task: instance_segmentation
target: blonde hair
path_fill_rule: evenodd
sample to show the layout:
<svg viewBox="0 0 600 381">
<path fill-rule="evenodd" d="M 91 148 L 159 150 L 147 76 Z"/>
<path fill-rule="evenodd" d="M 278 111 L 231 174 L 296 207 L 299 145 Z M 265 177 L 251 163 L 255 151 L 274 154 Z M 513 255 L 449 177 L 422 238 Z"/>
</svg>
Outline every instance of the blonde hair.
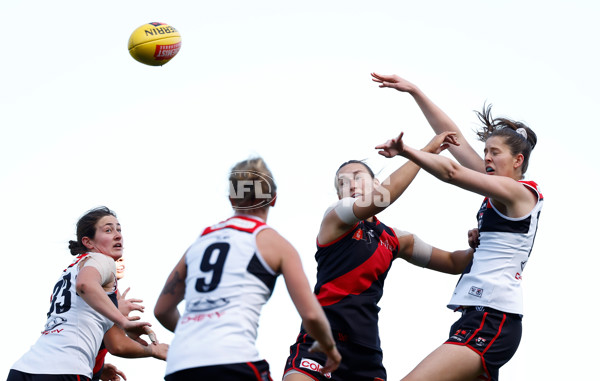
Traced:
<svg viewBox="0 0 600 381">
<path fill-rule="evenodd" d="M 255 157 L 239 162 L 232 167 L 229 177 L 229 195 L 233 208 L 237 210 L 242 209 L 257 209 L 269 206 L 275 198 L 277 188 L 271 172 L 264 161 L 261 157 Z"/>
</svg>

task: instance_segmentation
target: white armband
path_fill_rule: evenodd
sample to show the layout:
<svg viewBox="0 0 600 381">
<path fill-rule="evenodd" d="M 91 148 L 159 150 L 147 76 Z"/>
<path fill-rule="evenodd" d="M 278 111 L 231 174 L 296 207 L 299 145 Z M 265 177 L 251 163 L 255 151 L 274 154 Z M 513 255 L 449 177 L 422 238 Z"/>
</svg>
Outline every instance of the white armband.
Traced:
<svg viewBox="0 0 600 381">
<path fill-rule="evenodd" d="M 426 267 L 430 260 L 432 253 L 432 246 L 422 241 L 419 237 L 412 233 L 396 229 L 393 230 L 396 234 L 397 238 L 403 237 L 408 235 L 412 235 L 413 239 L 413 250 L 411 256 L 407 261 L 415 265 L 422 267 Z"/>
<path fill-rule="evenodd" d="M 116 264 L 112 257 L 99 253 L 90 253 L 88 258 L 84 263 L 82 267 L 90 266 L 95 268 L 100 274 L 102 281 L 103 286 L 117 278 L 116 277 Z"/>
<path fill-rule="evenodd" d="M 353 225 L 360 221 L 355 215 L 353 211 L 353 207 L 357 199 L 349 197 L 347 197 L 338 201 L 329 208 L 326 213 L 326 215 L 329 211 L 334 210 L 342 222 L 348 225 Z"/>
<path fill-rule="evenodd" d="M 413 238 L 414 242 L 413 247 L 413 251 L 409 262 L 415 265 L 422 267 L 426 267 L 429 263 L 432 253 L 432 246 L 428 244 L 423 241 L 417 236 L 413 234 Z"/>
</svg>

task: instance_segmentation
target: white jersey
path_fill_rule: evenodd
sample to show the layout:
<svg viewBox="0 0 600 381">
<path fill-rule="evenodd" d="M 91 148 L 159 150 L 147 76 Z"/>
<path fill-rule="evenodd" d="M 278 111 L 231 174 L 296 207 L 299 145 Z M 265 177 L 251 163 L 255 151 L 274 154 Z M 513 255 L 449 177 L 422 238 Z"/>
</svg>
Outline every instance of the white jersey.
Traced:
<svg viewBox="0 0 600 381">
<path fill-rule="evenodd" d="M 538 201 L 530 213 L 523 217 L 517 218 L 511 218 L 504 215 L 496 209 L 488 198 L 485 199 L 478 213 L 479 239 L 480 243 L 475 252 L 472 263 L 463 273 L 456 287 L 448 307 L 454 309 L 463 306 L 486 306 L 508 313 L 523 314 L 522 275 L 532 249 L 538 225 L 538 221 L 543 202 L 543 195 L 538 191 L 536 183 L 529 181 L 520 181 L 537 195 Z"/>
<path fill-rule="evenodd" d="M 78 263 L 86 257 L 104 255 L 96 253 L 86 253 L 78 256 L 68 268 L 64 270 L 52 293 L 50 309 L 47 314 L 48 319 L 38 340 L 11 368 L 33 374 L 71 375 L 82 375 L 91 378 L 93 366 L 105 332 L 112 327 L 113 322 L 91 308 L 76 292 L 76 281 L 79 270 Z M 108 295 L 116 305 L 116 295 L 113 291 Z"/>
<path fill-rule="evenodd" d="M 255 217 L 237 215 L 206 229 L 187 251 L 185 257 L 187 268 L 185 299 L 185 311 L 179 319 L 168 353 L 166 375 L 185 369 L 214 365 L 257 361 L 262 360 L 255 345 L 260 314 L 262 307 L 270 297 L 273 291 L 277 275 L 266 263 L 258 250 L 256 243 L 256 234 L 269 226 Z"/>
</svg>

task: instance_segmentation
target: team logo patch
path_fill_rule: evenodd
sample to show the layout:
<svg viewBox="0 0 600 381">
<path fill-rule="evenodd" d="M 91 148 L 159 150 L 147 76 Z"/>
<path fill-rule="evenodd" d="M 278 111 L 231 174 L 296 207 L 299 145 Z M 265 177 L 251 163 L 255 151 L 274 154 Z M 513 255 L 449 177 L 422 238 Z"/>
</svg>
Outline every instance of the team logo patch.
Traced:
<svg viewBox="0 0 600 381">
<path fill-rule="evenodd" d="M 480 347 L 484 347 L 486 345 L 487 341 L 487 340 L 481 337 L 477 337 L 475 341 L 475 345 Z"/>
<path fill-rule="evenodd" d="M 318 372 L 322 369 L 322 365 L 312 359 L 302 358 L 301 362 L 300 363 L 300 368 L 303 368 L 308 369 L 314 372 Z M 331 378 L 331 373 L 327 373 L 323 375 L 328 379 Z"/>
<path fill-rule="evenodd" d="M 354 234 L 352 238 L 356 240 L 361 240 L 363 236 L 363 231 L 359 229 L 360 230 L 357 230 Z"/>
<path fill-rule="evenodd" d="M 471 332 L 471 330 L 458 329 L 455 332 L 450 338 L 452 340 L 454 340 L 458 342 L 465 342 L 468 337 L 470 336 Z"/>
<path fill-rule="evenodd" d="M 484 289 L 473 286 L 472 285 L 468 293 L 473 296 L 481 298 L 483 294 L 483 290 Z"/>
</svg>

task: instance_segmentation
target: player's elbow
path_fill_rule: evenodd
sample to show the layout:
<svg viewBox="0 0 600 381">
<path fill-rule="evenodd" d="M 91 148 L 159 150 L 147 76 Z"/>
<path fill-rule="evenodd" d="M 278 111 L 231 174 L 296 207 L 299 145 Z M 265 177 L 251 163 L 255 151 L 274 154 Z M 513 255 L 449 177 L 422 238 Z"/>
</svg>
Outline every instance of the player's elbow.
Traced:
<svg viewBox="0 0 600 381">
<path fill-rule="evenodd" d="M 179 315 L 176 309 L 175 310 L 167 309 L 160 307 L 158 303 L 154 310 L 154 315 L 158 322 L 173 333 L 175 329 L 177 324 L 177 322 L 179 319 Z"/>
<path fill-rule="evenodd" d="M 302 317 L 302 322 L 304 326 L 313 326 L 318 325 L 322 317 L 323 316 L 316 311 L 309 311 L 305 313 L 304 313 Z"/>
<path fill-rule="evenodd" d="M 111 355 L 121 357 L 131 357 L 131 343 L 128 343 L 131 339 L 124 335 L 118 339 L 107 339 L 105 338 L 104 342 L 107 350 Z"/>
<path fill-rule="evenodd" d="M 157 305 L 154 309 L 154 315 L 158 322 L 162 324 L 166 320 L 168 315 L 166 311 Z"/>
<path fill-rule="evenodd" d="M 91 283 L 88 281 L 82 279 L 78 279 L 76 285 L 76 290 L 77 294 L 81 296 L 86 295 L 89 291 L 91 287 Z"/>
<path fill-rule="evenodd" d="M 441 180 L 442 180 L 451 184 L 455 182 L 458 177 L 459 173 L 460 172 L 458 167 L 454 163 L 450 163 L 450 165 L 449 166 L 444 169 L 446 170 L 442 173 Z"/>
</svg>

